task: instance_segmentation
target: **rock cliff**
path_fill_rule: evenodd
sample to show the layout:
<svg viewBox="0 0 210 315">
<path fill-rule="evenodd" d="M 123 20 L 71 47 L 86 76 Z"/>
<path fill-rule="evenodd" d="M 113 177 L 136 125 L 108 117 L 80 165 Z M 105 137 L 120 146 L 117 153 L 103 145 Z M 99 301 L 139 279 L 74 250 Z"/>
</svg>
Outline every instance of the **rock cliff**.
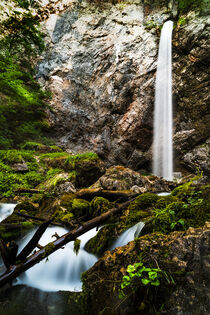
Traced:
<svg viewBox="0 0 210 315">
<path fill-rule="evenodd" d="M 43 11 L 43 25 L 48 34 L 46 38 L 47 48 L 38 65 L 38 77 L 40 82 L 53 93 L 51 104 L 54 110 L 49 113 L 49 120 L 54 131 L 54 135 L 59 145 L 72 152 L 94 151 L 106 161 L 108 165 L 119 164 L 138 170 L 143 169 L 151 170 L 151 149 L 153 134 L 153 113 L 156 65 L 161 24 L 171 17 L 176 20 L 173 36 L 173 83 L 174 105 L 174 132 L 175 154 L 178 166 L 186 167 L 192 171 L 196 171 L 197 166 L 209 175 L 209 135 L 208 80 L 207 82 L 209 49 L 208 40 L 209 20 L 207 15 L 208 11 L 192 11 L 180 18 L 180 14 L 176 4 L 172 5 L 172 1 L 139 1 L 135 0 L 113 3 L 109 2 L 93 1 L 66 0 L 48 4 Z"/>
</svg>

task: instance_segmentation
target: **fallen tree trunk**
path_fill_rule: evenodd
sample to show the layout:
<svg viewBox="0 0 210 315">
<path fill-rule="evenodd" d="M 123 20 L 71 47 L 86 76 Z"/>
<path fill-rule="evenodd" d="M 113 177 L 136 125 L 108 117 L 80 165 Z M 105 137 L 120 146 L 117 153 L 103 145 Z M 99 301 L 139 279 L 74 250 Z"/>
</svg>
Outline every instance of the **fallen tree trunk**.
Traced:
<svg viewBox="0 0 210 315">
<path fill-rule="evenodd" d="M 18 255 L 16 258 L 16 261 L 21 260 L 19 261 L 24 261 L 27 257 L 37 246 L 39 241 L 46 230 L 48 226 L 49 226 L 52 221 L 53 220 L 49 220 L 40 225 L 39 227 L 31 239 Z"/>
<path fill-rule="evenodd" d="M 133 199 L 122 204 L 117 207 L 112 209 L 105 213 L 88 221 L 82 225 L 78 228 L 72 231 L 65 234 L 56 240 L 48 244 L 34 254 L 27 258 L 26 261 L 20 264 L 11 266 L 4 274 L 0 276 L 0 287 L 4 286 L 7 283 L 13 280 L 23 272 L 27 270 L 51 254 L 65 245 L 69 242 L 75 240 L 75 239 L 91 229 L 98 226 L 104 222 L 110 217 L 128 206 Z"/>
<path fill-rule="evenodd" d="M 44 222 L 47 220 L 42 218 L 41 218 L 34 216 L 33 216 L 26 214 L 22 214 L 24 213 L 17 212 L 16 214 L 21 217 L 23 217 L 23 218 L 37 221 Z M 51 224 L 57 226 L 63 227 L 64 225 L 65 224 L 60 224 L 56 222 L 51 221 Z"/>
<path fill-rule="evenodd" d="M 45 192 L 42 190 L 35 189 L 23 188 L 17 188 L 19 189 L 13 191 L 16 193 L 31 193 L 32 194 L 37 193 L 37 194 Z"/>
<path fill-rule="evenodd" d="M 138 197 L 139 193 L 128 192 L 124 191 L 105 190 L 104 190 L 100 188 L 86 188 L 88 189 L 83 189 L 79 190 L 76 194 L 77 198 L 88 199 L 86 200 L 91 200 L 95 197 L 103 197 L 108 199 L 112 201 L 119 199 L 126 201 L 132 198 Z"/>
</svg>

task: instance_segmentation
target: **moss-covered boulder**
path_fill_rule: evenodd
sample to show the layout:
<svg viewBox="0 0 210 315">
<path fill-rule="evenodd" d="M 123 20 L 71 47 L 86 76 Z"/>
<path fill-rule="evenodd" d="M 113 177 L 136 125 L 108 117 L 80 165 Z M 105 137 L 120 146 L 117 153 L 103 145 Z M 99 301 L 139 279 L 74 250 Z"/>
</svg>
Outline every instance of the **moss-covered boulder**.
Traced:
<svg viewBox="0 0 210 315">
<path fill-rule="evenodd" d="M 73 199 L 71 209 L 73 214 L 77 217 L 84 216 L 84 215 L 88 215 L 90 210 L 90 205 L 88 201 L 81 199 Z"/>
<path fill-rule="evenodd" d="M 65 152 L 58 152 L 56 153 L 52 153 L 44 154 L 40 156 L 41 161 L 48 167 L 54 168 L 58 168 L 68 172 L 71 179 L 70 181 L 74 183 L 77 188 L 83 187 L 87 187 L 93 184 L 105 171 L 104 164 L 95 153 L 89 152 L 75 155 L 71 155 Z"/>
<path fill-rule="evenodd" d="M 85 314 L 121 315 L 134 314 L 142 315 L 158 313 L 159 314 L 177 314 L 178 310 L 187 314 L 201 314 L 201 306 L 203 314 L 208 314 L 208 297 L 206 293 L 209 285 L 207 276 L 208 270 L 208 262 L 207 258 L 209 246 L 210 228 L 209 222 L 204 227 L 196 229 L 191 228 L 183 232 L 174 232 L 169 235 L 164 235 L 160 233 L 155 233 L 143 236 L 125 246 L 117 248 L 113 251 L 108 251 L 103 255 L 93 267 L 83 274 L 83 291 Z M 129 264 L 133 265 L 136 263 L 140 263 L 151 272 L 151 268 L 155 268 L 161 271 L 161 275 L 159 279 L 159 285 L 146 285 L 141 282 L 145 277 L 145 273 L 140 273 L 137 275 L 135 285 L 128 285 L 123 291 L 125 295 L 124 298 L 119 298 L 120 291 L 122 292 L 121 284 L 124 276 L 128 277 L 127 268 Z M 190 299 L 191 303 L 187 303 Z"/>
<path fill-rule="evenodd" d="M 129 206 L 129 210 L 132 211 L 143 210 L 147 209 L 151 207 L 156 203 L 159 198 L 160 197 L 155 194 L 151 193 L 146 193 L 139 195 Z"/>
<path fill-rule="evenodd" d="M 90 204 L 90 213 L 92 217 L 98 216 L 112 208 L 112 204 L 106 199 L 102 197 L 94 197 Z"/>
<path fill-rule="evenodd" d="M 91 239 L 86 243 L 85 248 L 87 251 L 98 256 L 101 256 L 104 252 L 110 248 L 114 241 L 117 237 L 118 233 L 117 235 L 116 225 L 114 224 L 109 224 L 111 225 L 107 225 L 101 228 L 96 235 L 96 236 Z"/>
</svg>

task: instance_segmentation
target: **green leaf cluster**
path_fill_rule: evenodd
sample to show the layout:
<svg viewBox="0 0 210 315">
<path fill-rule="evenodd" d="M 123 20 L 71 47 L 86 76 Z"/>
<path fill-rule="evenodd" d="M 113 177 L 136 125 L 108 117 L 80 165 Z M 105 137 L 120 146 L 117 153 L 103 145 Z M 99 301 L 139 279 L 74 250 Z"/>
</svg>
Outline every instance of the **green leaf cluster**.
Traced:
<svg viewBox="0 0 210 315">
<path fill-rule="evenodd" d="M 160 279 L 165 280 L 169 283 L 173 283 L 173 279 L 164 271 L 159 268 L 153 268 L 144 266 L 143 262 L 139 262 L 132 265 L 128 265 L 127 270 L 127 275 L 124 275 L 122 279 L 121 288 L 119 292 L 119 297 L 122 298 L 126 296 L 127 290 L 128 289 L 135 292 L 139 287 L 143 286 L 156 287 L 160 286 L 162 280 Z"/>
</svg>

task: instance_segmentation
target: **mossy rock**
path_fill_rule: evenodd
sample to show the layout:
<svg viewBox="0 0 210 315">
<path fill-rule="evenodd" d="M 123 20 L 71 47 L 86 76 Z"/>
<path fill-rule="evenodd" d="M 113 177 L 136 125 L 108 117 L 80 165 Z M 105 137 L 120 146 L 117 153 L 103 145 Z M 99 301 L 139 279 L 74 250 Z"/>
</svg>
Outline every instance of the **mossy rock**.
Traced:
<svg viewBox="0 0 210 315">
<path fill-rule="evenodd" d="M 125 224 L 126 228 L 130 227 L 136 223 L 140 222 L 141 220 L 142 222 L 142 219 L 147 217 L 151 215 L 151 211 L 147 210 L 148 211 L 141 210 L 137 210 L 139 211 L 130 211 L 127 217 L 126 218 Z"/>
<path fill-rule="evenodd" d="M 145 193 L 140 195 L 130 204 L 128 209 L 131 211 L 135 211 L 147 209 L 151 207 L 156 203 L 159 198 L 160 197 L 155 194 L 151 193 Z"/>
<path fill-rule="evenodd" d="M 73 214 L 77 217 L 78 217 L 89 214 L 90 206 L 89 202 L 85 200 L 81 199 L 73 199 L 72 205 L 71 208 L 72 208 L 71 210 Z"/>
<path fill-rule="evenodd" d="M 105 251 L 109 249 L 115 240 L 117 236 L 116 233 L 116 226 L 115 224 L 112 224 L 102 227 L 96 235 L 96 236 L 91 239 L 86 243 L 85 248 L 87 251 L 98 256 L 102 256 L 102 255 Z"/>
<path fill-rule="evenodd" d="M 101 215 L 103 213 L 107 212 L 112 207 L 110 202 L 106 199 L 102 197 L 96 197 L 91 201 L 90 206 L 90 213 L 93 217 Z"/>
<path fill-rule="evenodd" d="M 178 198 L 174 196 L 170 195 L 166 195 L 168 196 L 163 196 L 159 197 L 159 198 L 155 204 L 155 208 L 159 209 L 164 208 L 171 203 L 178 201 Z"/>
<path fill-rule="evenodd" d="M 75 199 L 75 194 L 71 193 L 70 194 L 66 194 L 62 195 L 61 199 L 60 200 L 60 205 L 71 209 L 72 205 L 73 199 Z"/>
<path fill-rule="evenodd" d="M 184 184 L 177 187 L 173 190 L 171 194 L 172 196 L 176 196 L 178 198 L 182 200 L 187 199 L 185 198 L 189 197 L 193 190 L 193 187 L 191 187 L 192 183 L 193 182 L 188 182 Z"/>
</svg>

